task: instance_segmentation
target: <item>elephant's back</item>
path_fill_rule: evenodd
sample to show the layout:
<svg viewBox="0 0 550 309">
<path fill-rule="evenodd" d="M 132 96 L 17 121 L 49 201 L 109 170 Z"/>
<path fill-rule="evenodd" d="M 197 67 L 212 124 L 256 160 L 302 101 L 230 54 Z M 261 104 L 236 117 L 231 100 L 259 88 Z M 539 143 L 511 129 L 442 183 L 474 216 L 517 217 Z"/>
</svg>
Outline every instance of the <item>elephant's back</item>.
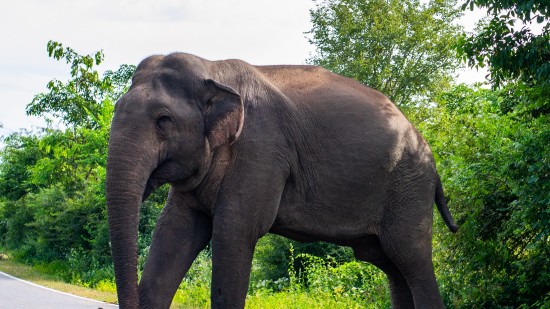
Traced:
<svg viewBox="0 0 550 309">
<path fill-rule="evenodd" d="M 320 139 L 319 143 L 328 143 L 340 145 L 337 152 L 343 151 L 350 155 L 362 156 L 366 152 L 371 156 L 381 156 L 387 154 L 386 158 L 399 147 L 404 147 L 403 140 L 412 134 L 418 134 L 412 125 L 394 104 L 383 94 L 352 79 L 338 75 L 320 67 L 303 65 L 305 66 L 263 66 L 258 68 L 271 83 L 280 91 L 287 96 L 302 113 L 304 125 L 313 128 L 311 131 L 315 138 Z"/>
<path fill-rule="evenodd" d="M 357 121 L 364 126 L 375 126 L 390 122 L 395 125 L 401 124 L 404 128 L 408 126 L 408 121 L 395 105 L 383 94 L 376 90 L 364 85 L 353 79 L 338 75 L 318 66 L 302 65 L 280 65 L 278 66 L 262 66 L 256 67 L 276 88 L 284 94 L 296 105 L 306 110 L 308 114 L 316 115 L 322 118 L 323 115 L 332 116 L 349 116 L 354 119 L 348 119 L 344 117 L 340 120 L 348 123 Z M 351 117 L 352 113 L 357 117 Z M 333 123 L 338 119 L 332 119 Z"/>
</svg>

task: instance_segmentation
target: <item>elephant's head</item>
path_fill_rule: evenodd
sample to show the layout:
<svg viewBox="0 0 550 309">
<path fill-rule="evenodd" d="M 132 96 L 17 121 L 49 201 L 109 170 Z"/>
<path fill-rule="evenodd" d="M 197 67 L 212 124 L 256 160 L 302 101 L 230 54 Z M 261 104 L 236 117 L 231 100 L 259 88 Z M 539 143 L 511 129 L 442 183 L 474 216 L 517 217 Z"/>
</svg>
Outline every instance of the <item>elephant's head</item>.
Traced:
<svg viewBox="0 0 550 309">
<path fill-rule="evenodd" d="M 138 66 L 129 91 L 117 102 L 112 123 L 107 163 L 107 183 L 106 190 L 112 252 L 119 300 L 121 308 L 137 308 L 139 303 L 137 283 L 137 236 L 140 204 L 155 188 L 166 183 L 174 183 L 185 190 L 191 190 L 197 186 L 208 171 L 213 153 L 218 147 L 236 140 L 242 130 L 244 113 L 242 100 L 235 90 L 212 79 L 207 70 L 212 63 L 190 55 L 174 54 L 167 56 L 156 56 L 146 59 Z"/>
</svg>

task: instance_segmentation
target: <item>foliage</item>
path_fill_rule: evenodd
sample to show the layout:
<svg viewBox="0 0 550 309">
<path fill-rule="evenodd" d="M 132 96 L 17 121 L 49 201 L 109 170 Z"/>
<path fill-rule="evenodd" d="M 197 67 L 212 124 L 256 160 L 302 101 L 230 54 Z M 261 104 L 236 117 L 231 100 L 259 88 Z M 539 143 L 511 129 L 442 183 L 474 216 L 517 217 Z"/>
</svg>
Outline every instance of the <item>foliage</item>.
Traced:
<svg viewBox="0 0 550 309">
<path fill-rule="evenodd" d="M 548 119 L 545 115 L 548 111 L 548 90 L 524 74 L 517 84 L 511 77 L 509 86 L 496 92 L 462 86 L 444 95 L 436 95 L 440 108 L 407 109 L 410 118 L 424 120 L 420 128 L 428 137 L 440 164 L 453 212 L 460 217 L 462 225 L 460 233 L 452 238 L 439 227 L 436 245 L 435 258 L 440 286 L 448 306 L 464 308 L 481 307 L 539 307 L 548 306 L 549 292 L 548 255 L 548 206 L 550 202 L 548 198 Z M 331 53 L 337 61 L 345 62 L 349 59 L 343 47 Z M 549 51 L 548 46 L 543 44 L 535 56 L 544 55 Z M 528 66 L 527 59 L 518 58 L 518 67 Z M 548 59 L 537 67 L 544 70 Z M 499 48 L 487 54 L 498 54 Z"/>
<path fill-rule="evenodd" d="M 445 179 L 453 208 L 457 209 L 463 223 L 457 238 L 450 240 L 442 239 L 439 258 L 451 262 L 450 271 L 443 274 L 445 296 L 452 307 L 496 307 L 541 308 L 550 306 L 550 274 L 548 270 L 550 251 L 550 148 L 548 144 L 550 137 L 550 28 L 549 19 L 550 5 L 547 1 L 468 0 L 462 8 L 478 6 L 486 8 L 489 18 L 477 26 L 476 33 L 465 35 L 459 40 L 458 53 L 470 66 L 488 66 L 493 89 L 470 89 L 462 85 L 439 97 L 440 108 L 434 116 L 433 128 L 425 128 L 434 135 L 436 152 L 442 153 L 441 162 L 447 172 Z M 534 20 L 543 26 L 540 34 L 536 34 L 530 29 Z"/>
<path fill-rule="evenodd" d="M 453 7 L 456 3 L 452 0 L 434 0 L 430 1 L 408 0 L 319 0 L 310 12 L 313 28 L 308 33 L 310 43 L 316 47 L 316 54 L 308 61 L 343 75 L 351 77 L 384 93 L 399 106 L 411 106 L 423 99 L 431 96 L 447 86 L 457 64 L 452 46 L 461 29 L 453 23 L 460 14 Z"/>
<path fill-rule="evenodd" d="M 280 236 L 268 234 L 260 239 L 255 248 L 251 277 L 251 284 L 252 289 L 258 286 L 272 285 L 271 289 L 282 290 L 283 287 L 286 287 L 285 280 L 288 281 L 289 276 L 288 271 L 288 267 L 290 259 L 290 251 L 291 241 Z"/>
<path fill-rule="evenodd" d="M 297 289 L 295 288 L 303 289 L 312 294 L 329 294 L 336 299 L 341 298 L 352 300 L 359 304 L 363 304 L 389 308 L 390 307 L 389 296 L 389 287 L 384 273 L 372 265 L 354 261 L 343 263 L 338 263 L 332 259 L 326 259 L 306 254 L 298 254 L 294 259 L 302 260 L 302 268 L 290 270 L 291 275 L 290 282 L 293 283 L 290 288 Z"/>
<path fill-rule="evenodd" d="M 207 251 L 208 250 L 203 250 L 198 256 L 179 287 L 174 298 L 174 303 L 178 305 L 184 305 L 185 308 L 210 308 L 210 288 L 212 268 L 211 257 Z"/>
<path fill-rule="evenodd" d="M 438 275 L 447 304 L 452 308 L 504 308 L 529 307 L 544 302 L 550 290 L 550 272 L 547 267 L 550 263 L 550 146 L 550 119 L 545 116 L 532 117 L 517 110 L 510 110 L 509 106 L 515 106 L 517 98 L 509 94 L 514 92 L 510 87 L 499 91 L 469 87 L 462 85 L 438 97 L 438 107 L 430 119 L 422 124 L 420 128 L 428 139 L 435 153 L 450 202 L 450 207 L 461 226 L 458 235 L 450 237 L 443 226 L 439 226 L 439 234 L 435 256 L 439 268 Z"/>
<path fill-rule="evenodd" d="M 499 87 L 509 82 L 520 82 L 530 89 L 537 89 L 537 94 L 530 97 L 533 99 L 550 96 L 550 2 L 543 0 L 522 0 L 518 1 L 500 0 L 468 0 L 463 4 L 463 9 L 469 7 L 471 11 L 476 6 L 487 9 L 488 19 L 479 25 L 475 33 L 461 36 L 457 46 L 460 57 L 471 66 L 480 67 L 487 66 L 490 73 L 490 78 L 494 87 Z M 549 103 L 545 101 L 539 101 L 539 107 L 544 109 L 547 114 L 550 110 L 550 106 L 542 103 Z M 542 26 L 539 34 L 532 30 L 534 21 Z"/>
<path fill-rule="evenodd" d="M 482 66 L 487 63 L 491 71 L 493 82 L 498 86 L 505 80 L 521 78 L 542 84 L 550 82 L 550 52 L 549 43 L 550 27 L 548 23 L 550 16 L 550 5 L 547 1 L 539 0 L 504 1 L 490 0 L 468 0 L 463 6 L 463 10 L 469 6 L 471 10 L 475 6 L 487 8 L 487 13 L 490 17 L 489 21 L 481 25 L 478 33 L 465 37 L 461 44 L 463 55 L 469 61 L 470 65 Z M 535 19 L 537 23 L 544 25 L 541 34 L 537 35 L 530 29 L 531 24 Z M 522 28 L 517 30 L 518 26 Z"/>
<path fill-rule="evenodd" d="M 110 118 L 104 119 L 106 115 L 104 109 L 106 105 L 111 105 L 122 94 L 135 70 L 135 66 L 123 65 L 116 71 L 107 71 L 102 79 L 94 68 L 103 61 L 104 56 L 101 51 L 85 56 L 79 54 L 69 47 L 64 48 L 62 44 L 51 40 L 46 47 L 50 56 L 57 60 L 65 60 L 70 66 L 71 80 L 65 83 L 58 80 L 51 80 L 47 86 L 49 92 L 37 95 L 27 107 L 27 114 L 35 116 L 46 116 L 50 114 L 67 125 L 89 129 L 95 129 L 105 127 L 105 119 L 110 123 Z"/>
<path fill-rule="evenodd" d="M 3 175 L 0 179 L 0 196 L 8 200 L 15 201 L 19 199 L 28 193 L 34 192 L 38 189 L 30 180 L 31 174 L 27 167 L 36 164 L 37 161 L 46 154 L 39 148 L 39 137 L 26 134 L 12 134 L 2 139 L 6 146 L 0 154 L 0 175 Z"/>
<path fill-rule="evenodd" d="M 254 263 L 251 278 L 251 287 L 271 285 L 274 290 L 280 290 L 286 286 L 285 282 L 291 275 L 288 271 L 288 266 L 290 262 L 292 254 L 297 255 L 306 255 L 329 260 L 338 263 L 344 263 L 354 260 L 353 254 L 351 249 L 347 247 L 343 247 L 323 242 L 299 242 L 290 240 L 281 236 L 269 234 L 259 240 L 254 255 Z M 293 266 L 297 271 L 303 271 L 305 266 L 302 259 L 294 259 Z"/>
<path fill-rule="evenodd" d="M 373 266 L 354 261 L 353 262 L 339 263 L 332 259 L 328 260 L 307 254 L 295 254 L 291 244 L 288 253 L 290 257 L 287 272 L 291 277 L 272 282 L 268 279 L 252 284 L 247 299 L 246 308 L 325 308 L 329 306 L 337 308 L 390 308 L 389 291 L 384 274 Z M 211 258 L 206 250 L 201 252 L 181 284 L 174 298 L 174 307 L 210 308 Z M 301 260 L 301 263 L 293 263 L 297 260 Z M 298 269 L 296 265 L 302 265 Z"/>
<path fill-rule="evenodd" d="M 106 153 L 111 119 L 113 114 L 114 102 L 127 87 L 134 66 L 123 66 L 116 71 L 107 71 L 101 78 L 95 66 L 104 59 L 100 52 L 92 56 L 81 56 L 70 48 L 64 48 L 58 42 L 48 42 L 48 53 L 57 60 L 65 60 L 70 66 L 71 79 L 67 82 L 53 81 L 48 84 L 49 93 L 38 94 L 28 107 L 28 114 L 45 117 L 53 116 L 61 120 L 66 129 L 55 129 L 50 126 L 37 132 L 26 132 L 14 133 L 4 138 L 5 146 L 0 155 L 0 246 L 16 252 L 18 259 L 37 264 L 48 265 L 68 280 L 92 285 L 112 277 L 108 231 L 104 196 Z M 151 228 L 145 227 L 142 232 L 150 234 Z"/>
</svg>

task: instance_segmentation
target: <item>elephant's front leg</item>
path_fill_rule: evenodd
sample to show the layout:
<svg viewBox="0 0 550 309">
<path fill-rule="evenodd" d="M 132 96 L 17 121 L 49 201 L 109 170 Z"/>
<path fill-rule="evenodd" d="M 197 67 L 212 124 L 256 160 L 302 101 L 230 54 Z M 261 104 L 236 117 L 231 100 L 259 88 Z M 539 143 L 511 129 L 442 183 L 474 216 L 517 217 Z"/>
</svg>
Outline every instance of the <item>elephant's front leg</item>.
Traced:
<svg viewBox="0 0 550 309">
<path fill-rule="evenodd" d="M 212 243 L 213 264 L 211 292 L 212 308 L 244 308 L 246 295 L 248 289 L 253 253 L 258 236 L 244 230 L 245 227 L 236 222 L 237 226 L 233 226 L 233 230 L 226 228 L 214 228 Z"/>
<path fill-rule="evenodd" d="M 211 238 L 211 219 L 195 210 L 198 203 L 194 197 L 189 194 L 183 194 L 171 189 L 166 205 L 157 223 L 150 249 L 139 286 L 140 298 L 140 308 L 168 308 L 181 281 L 199 252 L 207 245 Z"/>
<path fill-rule="evenodd" d="M 275 220 L 282 192 L 284 188 L 284 177 L 273 176 L 269 179 L 259 179 L 250 175 L 262 175 L 250 173 L 244 177 L 240 177 L 238 182 L 229 180 L 232 185 L 228 190 L 221 191 L 230 193 L 220 195 L 213 220 L 212 248 L 213 262 L 211 293 L 212 308 L 244 308 L 248 287 L 254 249 L 258 239 L 267 233 Z M 277 175 L 274 173 L 263 175 Z"/>
</svg>

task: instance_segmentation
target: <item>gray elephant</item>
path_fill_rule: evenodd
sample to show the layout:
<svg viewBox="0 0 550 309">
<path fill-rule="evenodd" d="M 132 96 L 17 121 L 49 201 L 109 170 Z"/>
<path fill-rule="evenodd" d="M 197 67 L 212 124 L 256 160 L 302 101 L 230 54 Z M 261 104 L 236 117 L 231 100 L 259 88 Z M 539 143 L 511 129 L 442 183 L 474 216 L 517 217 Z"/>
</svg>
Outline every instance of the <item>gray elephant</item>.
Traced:
<svg viewBox="0 0 550 309">
<path fill-rule="evenodd" d="M 457 230 L 445 201 L 442 187 L 429 146 L 420 134 L 386 96 L 355 81 L 314 66 L 253 66 L 240 60 L 210 61 L 188 54 L 176 54 L 148 57 L 138 66 L 129 90 L 116 104 L 108 150 L 106 190 L 111 242 L 120 308 L 168 308 L 179 284 L 199 252 L 211 241 L 213 270 L 212 269 L 211 302 L 213 308 L 244 308 L 254 248 L 259 238 L 269 232 L 301 241 L 323 241 L 353 248 L 356 258 L 374 264 L 388 274 L 393 308 L 443 308 L 433 269 L 431 239 L 434 201 L 450 231 Z M 167 203 L 158 221 L 142 276 L 138 285 L 136 245 L 140 205 L 156 187 L 166 183 L 172 184 Z"/>
</svg>

